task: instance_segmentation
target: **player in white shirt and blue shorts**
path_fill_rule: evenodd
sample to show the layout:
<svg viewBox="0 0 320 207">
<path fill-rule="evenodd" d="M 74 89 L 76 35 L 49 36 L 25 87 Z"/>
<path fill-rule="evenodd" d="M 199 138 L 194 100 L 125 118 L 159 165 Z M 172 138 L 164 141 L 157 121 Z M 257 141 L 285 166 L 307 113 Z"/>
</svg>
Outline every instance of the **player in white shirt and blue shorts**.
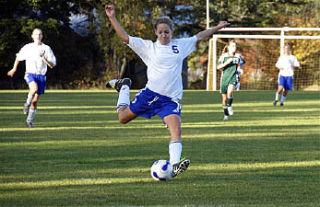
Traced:
<svg viewBox="0 0 320 207">
<path fill-rule="evenodd" d="M 8 76 L 13 77 L 18 67 L 19 62 L 25 60 L 26 64 L 26 70 L 24 78 L 29 87 L 29 91 L 27 99 L 23 110 L 24 114 L 27 114 L 26 125 L 31 128 L 35 127 L 34 126 L 33 122 L 37 109 L 37 103 L 41 94 L 44 94 L 46 87 L 46 78 L 47 66 L 53 68 L 56 64 L 56 59 L 50 47 L 41 42 L 43 37 L 42 30 L 37 28 L 33 30 L 31 38 L 35 42 L 27 44 L 17 53 L 13 68 L 8 72 Z"/>
<path fill-rule="evenodd" d="M 116 19 L 115 14 L 115 9 L 114 5 L 107 5 L 105 8 L 106 13 L 113 27 L 119 36 L 143 61 L 147 66 L 147 73 L 148 81 L 145 88 L 139 91 L 131 102 L 129 91 L 132 81 L 128 78 L 111 80 L 105 86 L 117 89 L 119 96 L 117 106 L 118 116 L 120 123 L 127 123 L 139 116 L 150 118 L 155 115 L 160 116 L 170 132 L 171 137 L 169 147 L 170 162 L 173 166 L 173 177 L 187 169 L 190 163 L 190 159 L 181 159 L 182 148 L 181 135 L 181 121 L 180 117 L 181 109 L 181 105 L 179 102 L 182 98 L 183 92 L 182 79 L 181 75 L 182 69 L 183 59 L 187 57 L 190 53 L 194 51 L 197 42 L 205 39 L 211 36 L 216 31 L 229 25 L 227 22 L 221 22 L 216 27 L 205 30 L 192 37 L 179 39 L 172 39 L 173 31 L 173 24 L 170 18 L 165 16 L 157 19 L 154 26 L 154 31 L 157 37 L 157 41 L 145 40 L 141 38 L 129 36 Z"/>
<path fill-rule="evenodd" d="M 282 93 L 282 96 L 280 102 L 280 106 L 283 106 L 288 94 L 288 90 L 293 90 L 293 84 L 294 68 L 300 68 L 300 64 L 296 57 L 295 56 L 291 54 L 289 45 L 285 45 L 284 50 L 284 54 L 280 56 L 276 64 L 276 67 L 279 68 L 278 82 L 278 86 L 273 104 L 275 106 L 276 106 L 279 99 L 280 94 Z"/>
</svg>

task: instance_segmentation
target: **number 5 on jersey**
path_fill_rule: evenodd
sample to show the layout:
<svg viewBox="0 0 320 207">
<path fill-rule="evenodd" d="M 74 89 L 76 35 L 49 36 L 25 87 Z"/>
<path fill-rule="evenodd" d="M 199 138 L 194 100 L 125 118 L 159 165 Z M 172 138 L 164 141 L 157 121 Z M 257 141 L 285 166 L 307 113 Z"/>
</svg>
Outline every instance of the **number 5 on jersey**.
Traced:
<svg viewBox="0 0 320 207">
<path fill-rule="evenodd" d="M 173 53 L 178 54 L 179 52 L 177 45 L 172 45 L 172 49 Z"/>
</svg>

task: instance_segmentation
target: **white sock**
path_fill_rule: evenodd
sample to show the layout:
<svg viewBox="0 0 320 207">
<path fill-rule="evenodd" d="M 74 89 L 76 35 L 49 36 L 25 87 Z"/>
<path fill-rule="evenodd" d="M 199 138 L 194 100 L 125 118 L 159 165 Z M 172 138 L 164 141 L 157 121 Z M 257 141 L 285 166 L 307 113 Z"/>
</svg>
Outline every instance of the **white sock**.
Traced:
<svg viewBox="0 0 320 207">
<path fill-rule="evenodd" d="M 25 121 L 29 122 L 33 122 L 35 115 L 37 111 L 37 109 L 34 109 L 30 108 L 28 113 L 27 120 Z"/>
<path fill-rule="evenodd" d="M 281 99 L 281 101 L 279 102 L 284 103 L 285 99 L 286 101 L 287 96 L 282 96 Z"/>
<path fill-rule="evenodd" d="M 28 94 L 28 98 L 27 96 L 26 104 L 29 106 L 31 103 L 34 97 L 34 95 L 31 95 L 29 92 Z"/>
<path fill-rule="evenodd" d="M 173 165 L 180 162 L 182 150 L 182 145 L 181 141 L 174 141 L 169 143 L 169 151 L 170 159 L 170 163 Z"/>
<path fill-rule="evenodd" d="M 278 101 L 279 99 L 279 93 L 276 92 L 275 101 Z"/>
<path fill-rule="evenodd" d="M 130 104 L 130 89 L 127 85 L 123 85 L 120 90 L 117 104 L 117 109 L 118 109 L 123 106 L 129 106 Z"/>
</svg>

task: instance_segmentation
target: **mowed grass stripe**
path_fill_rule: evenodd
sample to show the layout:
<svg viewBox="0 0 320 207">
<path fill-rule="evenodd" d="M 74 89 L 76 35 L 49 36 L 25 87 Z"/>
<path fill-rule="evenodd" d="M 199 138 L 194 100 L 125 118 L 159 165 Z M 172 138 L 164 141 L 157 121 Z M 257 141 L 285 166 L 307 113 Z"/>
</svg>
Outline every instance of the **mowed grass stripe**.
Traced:
<svg viewBox="0 0 320 207">
<path fill-rule="evenodd" d="M 169 159 L 168 151 L 169 133 L 159 118 L 155 117 L 151 120 L 139 118 L 128 124 L 124 125 L 118 123 L 115 107 L 118 94 L 113 91 L 85 91 L 49 90 L 41 97 L 35 123 L 36 129 L 27 129 L 24 124 L 26 118 L 22 113 L 22 107 L 26 97 L 27 90 L 17 91 L 0 91 L 0 206 L 7 206 L 280 206 L 320 206 L 320 180 L 320 99 L 319 92 L 294 91 L 290 93 L 284 107 L 273 107 L 274 91 L 240 91 L 235 93 L 234 106 L 235 113 L 228 122 L 222 122 L 223 112 L 221 106 L 221 98 L 219 92 L 199 91 L 185 91 L 183 100 L 182 121 L 183 156 L 191 159 L 191 165 L 187 172 L 168 182 L 154 182 L 150 175 L 150 166 L 156 159 Z"/>
</svg>

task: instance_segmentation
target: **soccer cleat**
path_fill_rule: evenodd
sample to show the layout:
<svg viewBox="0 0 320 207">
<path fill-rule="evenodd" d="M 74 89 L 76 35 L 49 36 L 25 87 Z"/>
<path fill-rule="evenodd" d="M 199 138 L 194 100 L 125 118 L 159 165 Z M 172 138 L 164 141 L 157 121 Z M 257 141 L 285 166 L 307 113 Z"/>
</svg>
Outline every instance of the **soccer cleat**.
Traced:
<svg viewBox="0 0 320 207">
<path fill-rule="evenodd" d="M 24 105 L 23 112 L 26 116 L 28 114 L 30 105 L 29 106 L 26 102 Z"/>
<path fill-rule="evenodd" d="M 182 161 L 180 161 L 180 162 L 173 165 L 173 168 L 172 177 L 176 177 L 179 174 L 187 170 L 188 167 L 190 163 L 190 160 L 188 159 L 182 159 Z"/>
<path fill-rule="evenodd" d="M 118 80 L 119 79 L 113 79 L 109 81 L 106 83 L 106 88 L 115 88 L 115 85 Z"/>
<path fill-rule="evenodd" d="M 227 121 L 229 116 L 224 116 L 224 119 L 222 120 Z"/>
<path fill-rule="evenodd" d="M 117 90 L 119 93 L 120 91 L 122 86 L 127 85 L 130 89 L 132 82 L 130 78 L 125 78 L 123 79 L 113 79 L 107 82 L 106 85 L 107 88 L 113 88 Z"/>
<path fill-rule="evenodd" d="M 283 105 L 285 104 L 280 102 L 280 106 L 285 106 Z"/>
<path fill-rule="evenodd" d="M 276 106 L 278 101 L 276 99 L 273 103 L 274 106 Z"/>
<path fill-rule="evenodd" d="M 34 128 L 33 122 L 28 122 L 27 120 L 26 125 L 26 126 L 30 128 Z"/>
<path fill-rule="evenodd" d="M 231 106 L 229 108 L 228 106 L 228 111 L 229 115 L 233 115 L 234 114 L 233 109 Z"/>
</svg>

